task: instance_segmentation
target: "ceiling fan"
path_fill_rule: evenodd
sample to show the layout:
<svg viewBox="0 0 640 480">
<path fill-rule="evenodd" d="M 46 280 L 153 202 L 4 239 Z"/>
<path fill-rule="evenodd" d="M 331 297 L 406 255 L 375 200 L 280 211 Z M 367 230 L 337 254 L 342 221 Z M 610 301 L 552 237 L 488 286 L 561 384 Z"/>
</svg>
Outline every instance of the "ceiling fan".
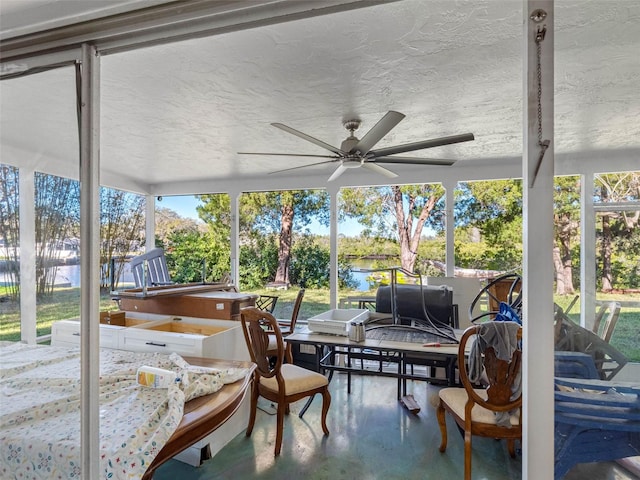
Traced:
<svg viewBox="0 0 640 480">
<path fill-rule="evenodd" d="M 317 145 L 333 153 L 333 155 L 320 155 L 273 153 L 243 152 L 237 153 L 248 155 L 269 155 L 328 158 L 328 160 L 312 164 L 294 167 L 270 172 L 272 174 L 328 163 L 339 162 L 338 167 L 329 178 L 328 182 L 334 180 L 348 169 L 363 167 L 391 178 L 397 177 L 397 174 L 377 164 L 452 165 L 456 160 L 407 157 L 393 155 L 401 153 L 474 140 L 474 135 L 469 133 L 416 142 L 373 150 L 374 145 L 392 130 L 406 115 L 395 111 L 389 111 L 359 140 L 353 133 L 359 128 L 361 121 L 357 119 L 345 121 L 343 126 L 350 132 L 350 136 L 343 141 L 340 149 L 285 125 L 280 123 L 272 123 L 271 125 Z"/>
</svg>

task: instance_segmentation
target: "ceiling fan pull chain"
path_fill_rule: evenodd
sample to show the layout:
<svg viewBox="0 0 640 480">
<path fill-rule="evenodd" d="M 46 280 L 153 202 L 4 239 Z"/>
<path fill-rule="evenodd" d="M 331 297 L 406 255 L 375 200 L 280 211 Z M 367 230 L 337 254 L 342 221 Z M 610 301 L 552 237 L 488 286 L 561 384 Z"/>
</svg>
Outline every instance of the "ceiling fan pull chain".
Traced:
<svg viewBox="0 0 640 480">
<path fill-rule="evenodd" d="M 534 173 L 529 187 L 533 188 L 537 175 L 541 166 L 542 161 L 546 151 L 550 144 L 548 139 L 542 141 L 542 108 L 541 104 L 542 90 L 541 50 L 541 44 L 545 37 L 546 31 L 546 25 L 543 25 L 542 28 L 538 27 L 535 37 L 537 60 L 537 110 L 538 132 L 538 144 L 540 147 L 540 152 Z"/>
</svg>

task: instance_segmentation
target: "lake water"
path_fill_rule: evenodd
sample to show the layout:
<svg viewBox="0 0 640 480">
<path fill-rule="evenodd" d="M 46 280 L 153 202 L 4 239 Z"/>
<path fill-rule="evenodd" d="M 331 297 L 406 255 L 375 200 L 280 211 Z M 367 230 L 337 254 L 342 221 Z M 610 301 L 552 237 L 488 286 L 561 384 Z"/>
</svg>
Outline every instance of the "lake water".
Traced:
<svg viewBox="0 0 640 480">
<path fill-rule="evenodd" d="M 381 262 L 375 262 L 371 260 L 363 259 L 354 259 L 349 262 L 352 268 L 352 277 L 358 282 L 357 291 L 369 291 L 376 286 L 368 280 L 375 273 L 370 271 L 356 271 L 359 269 L 369 270 L 374 268 L 374 264 L 379 267 Z"/>
<path fill-rule="evenodd" d="M 357 272 L 352 272 L 352 277 L 358 282 L 357 285 L 357 290 L 360 291 L 368 291 L 370 288 L 369 281 L 368 283 L 367 277 L 371 274 L 367 272 L 359 272 L 355 271 Z"/>
<path fill-rule="evenodd" d="M 56 281 L 54 282 L 58 285 L 68 285 L 72 287 L 80 287 L 80 265 L 64 265 L 57 267 Z M 353 271 L 352 275 L 357 282 L 357 291 L 368 291 L 371 287 L 367 279 L 371 276 L 371 272 L 365 272 Z M 126 263 L 124 271 L 120 278 L 119 285 L 133 286 L 135 283 L 128 263 Z M 371 268 L 373 264 L 369 261 L 365 261 L 360 260 L 352 262 L 353 268 Z M 5 272 L 0 272 L 0 285 L 8 283 L 8 278 L 5 277 Z"/>
<path fill-rule="evenodd" d="M 80 287 L 80 282 L 81 270 L 79 265 L 63 265 L 57 267 L 55 282 L 56 285 L 62 285 L 74 287 Z M 120 285 L 134 286 L 135 282 L 128 263 L 126 262 L 123 273 L 120 278 Z M 9 278 L 7 277 L 6 272 L 0 272 L 0 285 L 5 285 L 9 283 Z"/>
<path fill-rule="evenodd" d="M 80 286 L 80 265 L 66 265 L 58 267 L 56 278 L 56 283 L 68 284 L 72 287 L 76 287 Z M 120 277 L 119 286 L 130 284 L 132 287 L 135 283 L 133 276 L 130 269 L 130 265 L 127 261 L 125 264 L 124 271 Z"/>
</svg>

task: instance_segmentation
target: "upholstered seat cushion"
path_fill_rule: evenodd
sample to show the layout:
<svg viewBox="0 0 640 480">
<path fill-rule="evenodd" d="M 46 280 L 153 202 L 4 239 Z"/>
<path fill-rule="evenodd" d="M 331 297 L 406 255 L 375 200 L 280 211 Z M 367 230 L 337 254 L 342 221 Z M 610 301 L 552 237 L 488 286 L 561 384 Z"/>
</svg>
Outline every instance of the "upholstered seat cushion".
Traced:
<svg viewBox="0 0 640 480">
<path fill-rule="evenodd" d="M 465 408 L 468 398 L 465 388 L 452 388 L 440 389 L 439 396 L 452 410 L 455 414 L 462 418 L 465 418 Z M 474 405 L 472 412 L 472 421 L 489 424 L 496 424 L 496 417 L 495 412 L 484 408 L 478 405 Z M 519 424 L 519 415 L 510 415 L 510 423 L 514 426 Z M 485 399 L 487 398 L 486 391 L 482 389 L 475 389 L 479 396 Z"/>
<path fill-rule="evenodd" d="M 285 381 L 285 395 L 291 395 L 321 387 L 328 384 L 327 378 L 323 375 L 292 364 L 282 364 L 281 371 L 282 376 Z M 277 382 L 275 377 L 268 378 L 260 377 L 260 384 L 270 390 L 277 391 Z"/>
</svg>

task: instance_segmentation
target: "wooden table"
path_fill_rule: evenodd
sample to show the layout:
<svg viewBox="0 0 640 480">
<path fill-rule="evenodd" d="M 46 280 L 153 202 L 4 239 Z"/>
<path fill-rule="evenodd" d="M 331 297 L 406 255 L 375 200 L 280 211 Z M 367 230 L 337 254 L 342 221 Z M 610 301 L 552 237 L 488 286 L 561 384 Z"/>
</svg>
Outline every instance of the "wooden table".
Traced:
<svg viewBox="0 0 640 480">
<path fill-rule="evenodd" d="M 151 480 L 156 469 L 168 460 L 206 437 L 222 425 L 237 411 L 252 383 L 255 364 L 248 362 L 243 362 L 192 357 L 183 357 L 189 364 L 194 365 L 218 368 L 248 368 L 248 372 L 245 378 L 224 386 L 221 390 L 212 394 L 196 398 L 185 404 L 183 418 L 176 430 L 163 447 L 143 475 L 142 480 Z"/>
<path fill-rule="evenodd" d="M 230 320 L 240 320 L 240 310 L 245 307 L 254 306 L 258 295 L 238 292 L 224 291 L 202 284 L 201 288 L 193 287 L 149 287 L 145 293 L 140 289 L 134 289 L 118 292 L 119 303 L 121 310 L 139 312 L 186 316 L 191 317 Z"/>
</svg>

